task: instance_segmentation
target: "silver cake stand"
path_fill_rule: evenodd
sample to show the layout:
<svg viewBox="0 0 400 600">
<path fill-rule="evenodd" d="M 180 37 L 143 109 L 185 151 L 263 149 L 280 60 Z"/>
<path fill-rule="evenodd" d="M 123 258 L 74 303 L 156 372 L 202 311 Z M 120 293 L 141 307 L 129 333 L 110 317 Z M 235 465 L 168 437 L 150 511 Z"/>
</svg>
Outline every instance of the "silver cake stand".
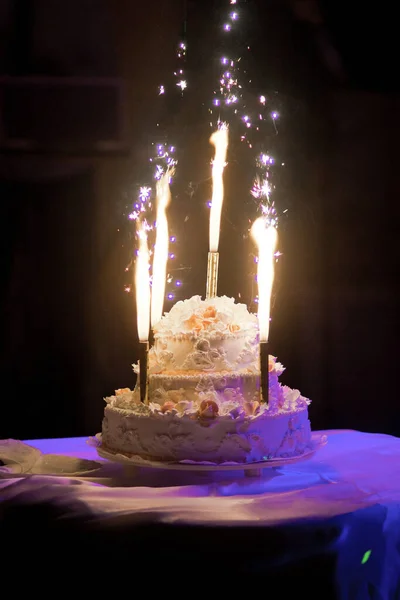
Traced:
<svg viewBox="0 0 400 600">
<path fill-rule="evenodd" d="M 167 461 L 151 461 L 135 455 L 129 456 L 119 453 L 110 451 L 102 446 L 101 434 L 98 434 L 89 440 L 89 444 L 95 446 L 98 454 L 102 458 L 114 462 L 135 467 L 181 471 L 212 472 L 235 471 L 244 471 L 245 476 L 252 477 L 257 477 L 261 476 L 264 469 L 277 468 L 294 464 L 309 459 L 322 447 L 327 443 L 327 436 L 319 434 L 313 434 L 310 445 L 301 455 L 289 457 L 273 458 L 250 463 L 236 463 L 230 462 L 219 464 L 205 462 L 183 461 L 179 462 Z"/>
</svg>

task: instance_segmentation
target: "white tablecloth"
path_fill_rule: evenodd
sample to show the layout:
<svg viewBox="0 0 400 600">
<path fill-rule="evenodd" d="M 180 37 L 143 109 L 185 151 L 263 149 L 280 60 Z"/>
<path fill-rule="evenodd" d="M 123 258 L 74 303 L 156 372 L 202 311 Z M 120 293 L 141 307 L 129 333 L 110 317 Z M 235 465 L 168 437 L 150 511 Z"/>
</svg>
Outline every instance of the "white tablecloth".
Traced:
<svg viewBox="0 0 400 600">
<path fill-rule="evenodd" d="M 0 441 L 0 460 L 7 464 L 1 468 L 0 479 L 3 499 L 26 493 L 55 498 L 54 501 L 77 500 L 82 511 L 86 506 L 92 514 L 119 515 L 133 513 L 146 515 L 150 512 L 163 522 L 212 523 L 242 523 L 258 525 L 309 518 L 326 518 L 383 503 L 400 503 L 400 439 L 387 435 L 341 430 L 317 433 L 327 435 L 329 442 L 308 460 L 274 470 L 265 468 L 260 478 L 243 477 L 243 471 L 224 472 L 215 474 L 179 472 L 167 470 L 134 468 L 108 462 L 98 457 L 96 449 L 87 443 L 88 438 L 33 440 L 22 442 Z"/>
<path fill-rule="evenodd" d="M 42 567 L 44 558 L 41 552 L 46 548 L 45 561 L 65 579 L 65 567 L 72 559 L 83 565 L 89 556 L 102 562 L 106 551 L 108 569 L 129 570 L 134 565 L 137 572 L 167 577 L 178 567 L 185 572 L 217 564 L 223 573 L 230 573 L 233 565 L 237 576 L 253 579 L 256 572 L 263 578 L 275 576 L 277 570 L 281 573 L 280 588 L 290 581 L 306 590 L 308 597 L 360 600 L 400 598 L 400 439 L 386 435 L 339 430 L 317 433 L 327 435 L 328 443 L 307 460 L 277 469 L 264 469 L 260 478 L 244 477 L 243 470 L 210 474 L 128 467 L 102 460 L 86 438 L 19 441 L 0 440 L 0 536 L 12 566 L 21 551 L 21 544 L 38 546 L 40 551 L 34 554 L 33 577 Z"/>
</svg>

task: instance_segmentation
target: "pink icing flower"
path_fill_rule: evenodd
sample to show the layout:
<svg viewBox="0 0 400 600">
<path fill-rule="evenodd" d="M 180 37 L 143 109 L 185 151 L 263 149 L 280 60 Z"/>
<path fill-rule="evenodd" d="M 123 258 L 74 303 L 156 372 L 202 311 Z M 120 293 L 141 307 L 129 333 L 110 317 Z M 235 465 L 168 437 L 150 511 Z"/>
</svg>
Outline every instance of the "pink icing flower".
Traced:
<svg viewBox="0 0 400 600">
<path fill-rule="evenodd" d="M 219 412 L 219 408 L 217 403 L 213 400 L 203 400 L 200 405 L 199 411 L 198 412 L 198 416 L 202 418 L 215 418 Z"/>
<path fill-rule="evenodd" d="M 203 314 L 203 317 L 206 319 L 214 319 L 216 316 L 216 311 L 217 313 L 215 306 L 208 306 L 205 310 Z"/>
<path fill-rule="evenodd" d="M 166 401 L 161 408 L 161 412 L 164 413 L 165 413 L 175 408 L 175 403 L 171 401 Z"/>
<path fill-rule="evenodd" d="M 128 388 L 122 388 L 117 390 L 116 389 L 115 394 L 116 396 L 120 396 L 127 393 L 131 393 L 131 390 Z"/>
</svg>

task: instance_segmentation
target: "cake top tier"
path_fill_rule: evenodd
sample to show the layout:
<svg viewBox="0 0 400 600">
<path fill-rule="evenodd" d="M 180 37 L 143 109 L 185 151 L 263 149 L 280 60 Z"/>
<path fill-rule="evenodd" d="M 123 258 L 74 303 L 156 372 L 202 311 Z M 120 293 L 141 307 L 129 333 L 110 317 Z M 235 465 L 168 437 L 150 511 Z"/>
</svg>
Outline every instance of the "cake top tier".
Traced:
<svg viewBox="0 0 400 600">
<path fill-rule="evenodd" d="M 242 334 L 257 334 L 258 324 L 256 315 L 249 312 L 245 304 L 235 303 L 235 299 L 225 296 L 212 298 L 204 301 L 200 296 L 194 296 L 189 299 L 177 302 L 161 319 L 154 327 L 155 338 L 174 335 L 212 337 L 216 334 L 222 334 L 226 336 L 236 336 Z"/>
</svg>

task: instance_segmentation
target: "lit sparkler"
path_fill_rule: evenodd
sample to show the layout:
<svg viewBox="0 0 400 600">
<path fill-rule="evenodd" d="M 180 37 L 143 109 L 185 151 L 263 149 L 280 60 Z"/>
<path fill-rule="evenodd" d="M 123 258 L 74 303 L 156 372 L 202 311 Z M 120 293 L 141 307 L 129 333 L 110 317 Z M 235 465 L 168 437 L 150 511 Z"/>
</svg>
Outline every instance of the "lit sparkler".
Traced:
<svg viewBox="0 0 400 600">
<path fill-rule="evenodd" d="M 149 272 L 150 264 L 150 256 L 148 246 L 148 240 L 146 223 L 143 221 L 138 223 L 137 237 L 139 242 L 139 247 L 137 253 L 135 275 L 136 308 L 137 312 L 137 327 L 139 342 L 140 353 L 139 368 L 139 376 L 140 396 L 141 402 L 147 403 L 148 383 L 148 357 L 149 343 L 150 317 L 150 276 Z"/>
<path fill-rule="evenodd" d="M 157 205 L 156 228 L 156 240 L 154 250 L 152 277 L 151 318 L 151 322 L 152 328 L 162 317 L 167 275 L 167 268 L 169 241 L 168 226 L 166 211 L 171 199 L 171 195 L 169 183 L 172 172 L 167 171 L 157 183 Z"/>
<path fill-rule="evenodd" d="M 228 128 L 225 124 L 221 124 L 218 130 L 213 133 L 210 139 L 210 143 L 215 147 L 215 154 L 212 165 L 212 171 L 213 189 L 210 213 L 209 232 L 209 246 L 207 276 L 206 298 L 211 298 L 217 295 L 218 264 L 219 258 L 218 248 L 219 244 L 221 215 L 224 194 L 223 173 L 225 167 L 228 144 Z"/>
<path fill-rule="evenodd" d="M 166 140 L 159 142 L 154 142 L 150 145 L 152 150 L 149 159 L 151 170 L 150 178 L 145 184 L 138 186 L 132 206 L 128 214 L 129 220 L 137 222 L 147 222 L 146 231 L 154 238 L 155 230 L 154 225 L 155 221 L 154 208 L 154 202 L 157 195 L 158 185 L 166 174 L 169 173 L 169 183 L 172 184 L 172 175 L 178 162 L 176 148 L 175 144 L 171 144 Z M 174 84 L 165 84 L 159 85 L 157 89 L 158 95 L 164 97 L 175 88 L 181 97 L 188 86 L 188 81 L 185 70 L 187 47 L 186 41 L 181 39 L 176 47 L 177 67 L 173 72 L 173 76 L 175 80 Z M 172 278 L 169 284 L 174 289 L 179 289 L 183 284 L 181 275 L 179 279 Z M 167 290 L 165 297 L 169 300 L 171 300 L 172 291 Z M 131 262 L 125 269 L 128 273 L 132 268 L 133 258 Z M 126 285 L 124 289 L 129 292 L 132 286 Z M 177 244 L 177 239 L 174 234 L 173 242 Z"/>
<path fill-rule="evenodd" d="M 269 376 L 269 359 L 268 346 L 271 297 L 274 274 L 275 251 L 277 240 L 277 230 L 275 227 L 268 225 L 264 218 L 260 217 L 252 224 L 251 233 L 258 248 L 257 282 L 258 284 L 258 317 L 260 340 L 260 372 L 261 396 L 263 401 L 268 403 Z"/>
</svg>

